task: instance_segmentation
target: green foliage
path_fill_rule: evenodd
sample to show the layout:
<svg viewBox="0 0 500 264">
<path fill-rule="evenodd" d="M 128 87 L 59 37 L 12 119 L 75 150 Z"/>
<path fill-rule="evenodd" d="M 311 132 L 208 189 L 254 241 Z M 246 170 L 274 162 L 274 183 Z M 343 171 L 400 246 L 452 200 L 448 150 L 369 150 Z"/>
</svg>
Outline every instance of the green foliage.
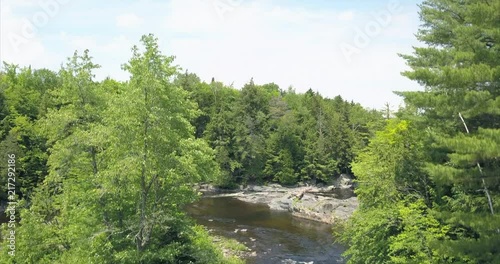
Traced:
<svg viewBox="0 0 500 264">
<path fill-rule="evenodd" d="M 207 181 L 228 188 L 251 182 L 265 183 L 273 181 L 288 185 L 307 180 L 330 182 L 341 172 L 350 172 L 350 163 L 357 152 L 367 145 L 381 119 L 379 112 L 366 110 L 358 104 L 345 102 L 340 96 L 333 99 L 324 98 L 313 92 L 298 94 L 290 87 L 286 92 L 273 83 L 258 85 L 252 80 L 239 90 L 214 80 L 210 83 L 203 82 L 194 73 L 180 73 L 178 67 L 173 65 L 174 57 L 162 55 L 153 34 L 141 37 L 142 47 L 133 46 L 131 59 L 123 67 L 131 76 L 127 83 L 108 79 L 95 81 L 94 71 L 99 68 L 87 50 L 82 53 L 75 52 L 57 72 L 41 69 L 21 68 L 16 65 L 5 64 L 0 74 L 0 155 L 14 153 L 17 158 L 17 191 L 20 202 L 18 210 L 21 221 L 16 229 L 17 255 L 13 258 L 0 258 L 3 263 L 242 263 L 236 258 L 225 259 L 206 233 L 194 225 L 183 213 L 183 207 L 199 198 L 192 185 Z M 0 180 L 2 202 L 6 201 L 5 178 Z M 2 236 L 8 230 L 3 225 Z M 0 169 L 5 170 L 5 164 L 0 164 Z"/>
<path fill-rule="evenodd" d="M 193 75 L 179 75 L 178 82 L 184 83 L 203 111 L 203 118 L 194 122 L 198 131 L 203 131 L 203 136 L 216 152 L 216 157 L 223 176 L 218 184 L 225 187 L 235 186 L 239 183 L 276 181 L 287 185 L 307 180 L 330 182 L 341 173 L 351 173 L 350 164 L 355 154 L 365 147 L 377 128 L 381 126 L 382 117 L 379 111 L 368 111 L 357 104 L 345 102 L 340 96 L 333 99 L 324 98 L 312 91 L 305 94 L 296 94 L 293 89 L 284 91 L 274 84 L 256 85 L 252 80 L 239 91 L 231 87 L 226 87 L 216 81 L 209 84 L 200 83 Z M 182 81 L 187 78 L 192 81 Z"/>
<path fill-rule="evenodd" d="M 36 115 L 30 110 L 12 108 L 4 118 L 9 127 L 9 134 L 4 137 L 0 145 L 2 150 L 19 154 L 19 163 L 33 166 L 35 158 L 46 159 L 47 171 L 41 171 L 30 200 L 24 200 L 18 208 L 22 221 L 16 229 L 16 257 L 7 259 L 9 254 L 2 254 L 2 263 L 226 263 L 221 253 L 207 241 L 207 234 L 194 227 L 182 212 L 183 206 L 195 200 L 197 195 L 191 187 L 194 182 L 215 180 L 220 173 L 214 159 L 214 152 L 204 140 L 194 138 L 195 131 L 190 122 L 199 115 L 196 105 L 188 98 L 188 93 L 170 81 L 178 70 L 170 64 L 174 58 L 161 55 L 154 37 L 149 35 L 142 38 L 145 50 L 141 52 L 134 46 L 132 59 L 123 67 L 131 73 L 131 80 L 124 84 L 107 79 L 100 83 L 93 81 L 93 70 L 97 68 L 87 50 L 81 55 L 75 52 L 58 74 L 57 89 L 48 90 L 48 108 L 41 102 L 35 102 Z M 40 139 L 40 146 L 48 145 L 47 150 L 25 148 Z M 6 73 L 17 82 L 15 70 Z M 34 173 L 36 168 L 31 167 L 24 170 Z M 13 107 L 17 102 L 8 102 Z M 22 186 L 30 186 L 26 181 Z"/>
<path fill-rule="evenodd" d="M 365 257 L 371 263 L 438 263 L 440 259 L 436 252 L 431 250 L 431 243 L 437 239 L 443 239 L 447 230 L 447 226 L 442 224 L 431 214 L 428 207 L 433 193 L 428 185 L 429 179 L 421 169 L 424 150 L 421 140 L 422 136 L 407 121 L 390 120 L 383 131 L 378 132 L 366 149 L 361 152 L 352 166 L 359 186 L 355 191 L 361 203 L 359 209 L 348 224 L 343 234 L 343 240 L 351 246 L 345 253 L 349 258 L 349 263 L 365 263 Z"/>
<path fill-rule="evenodd" d="M 500 1 L 465 1 L 431 0 L 422 2 L 420 15 L 423 23 L 417 37 L 428 46 L 415 48 L 413 55 L 401 55 L 412 69 L 402 74 L 426 87 L 424 92 L 400 92 L 408 105 L 397 114 L 403 121 L 389 123 L 358 157 L 353 165 L 353 170 L 358 178 L 359 187 L 356 191 L 360 200 L 360 208 L 347 227 L 344 239 L 350 246 L 347 252 L 350 263 L 366 263 L 362 256 L 376 256 L 368 263 L 499 263 L 500 219 L 499 215 L 500 183 L 499 171 L 500 117 L 499 109 L 500 63 L 498 40 L 500 36 Z"/>
<path fill-rule="evenodd" d="M 267 136 L 267 122 L 269 110 L 269 104 L 263 89 L 255 85 L 252 80 L 242 88 L 239 100 L 239 108 L 237 105 L 236 114 L 237 125 L 235 131 L 235 147 L 236 161 L 241 165 L 241 169 L 240 173 L 245 174 L 250 180 L 259 181 L 263 180 L 262 172 L 265 164 L 265 139 Z"/>
<path fill-rule="evenodd" d="M 470 2 L 456 3 L 449 1 L 425 1 L 421 12 L 425 27 L 420 30 L 418 36 L 420 40 L 432 45 L 428 47 L 415 49 L 415 56 L 403 56 L 413 69 L 403 74 L 429 87 L 426 92 L 401 93 L 411 106 L 420 110 L 419 121 L 422 125 L 430 126 L 431 158 L 425 168 L 430 177 L 436 184 L 440 196 L 433 208 L 439 220 L 451 226 L 450 242 L 442 243 L 438 248 L 440 253 L 457 257 L 467 263 L 493 263 L 499 259 L 498 251 L 488 246 L 476 247 L 496 242 L 500 238 L 497 212 L 500 208 L 497 201 L 500 197 L 500 179 L 497 174 L 500 169 L 498 146 L 500 142 L 500 115 L 498 108 L 500 68 L 499 49 L 496 40 L 500 37 L 499 2 L 481 3 Z M 467 246 L 478 251 L 463 250 Z M 454 232 L 460 229 L 469 230 L 466 232 Z"/>
<path fill-rule="evenodd" d="M 16 191 L 20 197 L 28 199 L 36 186 L 42 181 L 47 172 L 47 155 L 46 138 L 37 131 L 36 121 L 44 117 L 48 109 L 52 104 L 50 94 L 60 83 L 58 76 L 54 73 L 46 69 L 34 70 L 30 68 L 20 68 L 16 65 L 4 63 L 4 72 L 0 73 L 0 155 L 4 156 L 10 153 L 15 153 L 17 158 L 18 164 L 16 168 L 18 182 Z M 5 177 L 0 180 L 2 190 L 5 188 Z M 4 164 L 0 164 L 0 169 L 5 170 Z M 3 196 L 6 191 L 2 191 Z"/>
</svg>

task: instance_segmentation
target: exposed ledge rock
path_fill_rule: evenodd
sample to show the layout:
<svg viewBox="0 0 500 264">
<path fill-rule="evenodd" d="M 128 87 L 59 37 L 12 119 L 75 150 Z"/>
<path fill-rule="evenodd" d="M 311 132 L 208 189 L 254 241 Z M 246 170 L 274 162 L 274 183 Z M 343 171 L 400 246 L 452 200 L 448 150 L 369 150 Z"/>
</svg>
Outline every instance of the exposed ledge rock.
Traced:
<svg viewBox="0 0 500 264">
<path fill-rule="evenodd" d="M 219 190 L 211 186 L 200 186 L 199 191 L 205 192 L 208 196 L 230 196 L 243 201 L 253 203 L 260 203 L 267 204 L 273 210 L 290 211 L 294 216 L 327 223 L 333 223 L 340 220 L 345 220 L 349 218 L 358 206 L 358 200 L 351 189 L 352 185 L 352 178 L 344 174 L 337 180 L 334 185 L 321 187 L 315 186 L 307 186 L 290 188 L 275 184 L 264 186 L 251 185 L 246 187 L 241 187 L 237 192 L 227 193 L 227 191 Z"/>
</svg>

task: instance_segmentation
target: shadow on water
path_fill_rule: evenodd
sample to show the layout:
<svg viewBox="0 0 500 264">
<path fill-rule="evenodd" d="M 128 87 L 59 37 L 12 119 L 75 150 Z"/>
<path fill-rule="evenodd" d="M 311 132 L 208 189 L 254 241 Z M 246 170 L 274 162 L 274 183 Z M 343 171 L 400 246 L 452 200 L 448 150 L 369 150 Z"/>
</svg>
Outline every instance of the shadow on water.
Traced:
<svg viewBox="0 0 500 264">
<path fill-rule="evenodd" d="M 233 238 L 243 243 L 256 252 L 258 256 L 247 259 L 247 263 L 260 263 L 265 264 L 307 262 L 331 264 L 336 263 L 344 263 L 341 255 L 345 249 L 341 245 L 333 243 L 330 225 L 293 217 L 289 212 L 271 211 L 266 205 L 246 203 L 231 197 L 212 197 L 203 199 L 187 208 L 188 213 L 201 224 L 212 230 L 215 234 Z"/>
</svg>

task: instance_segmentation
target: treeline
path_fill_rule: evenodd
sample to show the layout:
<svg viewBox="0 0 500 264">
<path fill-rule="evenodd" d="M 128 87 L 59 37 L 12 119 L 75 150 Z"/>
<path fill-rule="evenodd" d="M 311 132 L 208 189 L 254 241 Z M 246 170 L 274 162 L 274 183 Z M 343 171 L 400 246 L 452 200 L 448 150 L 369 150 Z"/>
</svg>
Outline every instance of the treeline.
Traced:
<svg viewBox="0 0 500 264">
<path fill-rule="evenodd" d="M 214 152 L 204 140 L 194 138 L 195 128 L 189 123 L 200 114 L 196 104 L 189 97 L 189 93 L 171 82 L 179 70 L 171 64 L 174 58 L 162 55 L 153 35 L 143 36 L 141 50 L 134 46 L 132 57 L 123 67 L 131 76 L 127 82 L 119 82 L 109 79 L 99 82 L 94 80 L 93 71 L 100 66 L 93 63 L 88 51 L 73 54 L 58 72 L 42 69 L 38 70 L 5 64 L 0 76 L 0 152 L 3 159 L 0 171 L 7 172 L 7 154 L 15 156 L 15 177 L 16 195 L 6 197 L 6 177 L 1 177 L 1 205 L 15 201 L 15 226 L 3 224 L 0 263 L 239 263 L 239 260 L 224 258 L 220 249 L 216 248 L 203 228 L 196 226 L 183 212 L 183 207 L 199 198 L 192 187 L 196 182 L 213 181 L 219 177 L 219 167 L 214 158 Z M 11 216 L 11 205 L 6 213 Z"/>
<path fill-rule="evenodd" d="M 0 261 L 5 263 L 230 263 L 238 260 L 225 259 L 219 249 L 215 248 L 204 230 L 194 225 L 183 213 L 183 207 L 199 198 L 192 185 L 202 182 L 211 182 L 224 187 L 233 187 L 238 184 L 275 182 L 293 184 L 302 181 L 329 183 L 341 173 L 351 173 L 351 160 L 366 146 L 376 130 L 385 124 L 380 111 L 364 109 L 361 105 L 343 100 L 340 96 L 330 99 L 310 90 L 304 94 L 297 93 L 291 88 L 284 90 L 273 84 L 257 85 L 251 80 L 240 90 L 213 80 L 209 83 L 203 82 L 193 73 L 181 73 L 179 68 L 173 65 L 173 58 L 161 54 L 154 36 L 148 35 L 141 39 L 142 47 L 134 47 L 132 57 L 122 68 L 132 76 L 124 83 L 109 78 L 96 82 L 93 71 L 101 66 L 94 64 L 88 51 L 74 54 L 57 72 L 45 69 L 34 69 L 5 63 L 0 75 L 0 154 L 6 159 L 0 166 L 1 171 L 7 171 L 7 156 L 14 154 L 16 162 L 15 180 L 16 196 L 8 196 L 6 176 L 0 179 L 2 205 L 9 201 L 17 201 L 15 229 L 3 224 L 2 237 L 6 238 L 15 230 L 15 256 L 10 256 L 9 239 L 2 244 Z"/>
<path fill-rule="evenodd" d="M 332 99 L 325 98 L 310 89 L 304 94 L 297 94 L 293 88 L 281 89 L 274 83 L 257 85 L 251 80 L 239 90 L 214 81 L 210 83 L 201 82 L 195 74 L 187 72 L 178 76 L 175 83 L 190 92 L 190 96 L 200 107 L 201 115 L 192 121 L 196 129 L 196 137 L 205 139 L 216 152 L 216 160 L 220 165 L 222 176 L 219 185 L 230 187 L 237 183 L 255 183 L 278 182 L 285 185 L 307 181 L 329 183 L 341 173 L 351 173 L 350 164 L 355 154 L 365 147 L 375 131 L 382 127 L 384 123 L 381 112 L 374 110 L 366 110 L 359 104 L 347 101 L 338 96 Z"/>
<path fill-rule="evenodd" d="M 420 14 L 423 24 L 416 37 L 427 46 L 415 48 L 413 55 L 401 55 L 412 69 L 402 74 L 426 87 L 425 91 L 398 93 L 405 99 L 406 108 L 398 112 L 396 118 L 388 123 L 359 155 L 351 166 L 359 185 L 356 191 L 361 205 L 342 234 L 343 239 L 349 246 L 346 255 L 351 263 L 500 263 L 500 11 L 500 1 L 463 1 L 431 0 L 422 2 Z"/>
</svg>

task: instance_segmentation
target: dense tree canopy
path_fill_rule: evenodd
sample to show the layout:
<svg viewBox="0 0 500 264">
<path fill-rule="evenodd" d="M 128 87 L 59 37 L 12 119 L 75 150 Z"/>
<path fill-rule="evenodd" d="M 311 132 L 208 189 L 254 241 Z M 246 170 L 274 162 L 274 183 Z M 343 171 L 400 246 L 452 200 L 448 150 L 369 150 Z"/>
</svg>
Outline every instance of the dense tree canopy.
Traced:
<svg viewBox="0 0 500 264">
<path fill-rule="evenodd" d="M 224 180 L 218 184 L 230 186 L 237 183 L 276 181 L 285 184 L 293 184 L 299 181 L 308 181 L 328 183 L 332 181 L 342 173 L 351 173 L 350 163 L 358 151 L 365 147 L 375 130 L 382 125 L 382 117 L 380 112 L 366 110 L 358 104 L 347 102 L 339 96 L 333 99 L 324 98 L 311 90 L 304 94 L 297 94 L 293 89 L 283 90 L 274 84 L 257 85 L 252 80 L 239 90 L 214 82 L 208 84 L 202 83 L 194 86 L 201 87 L 191 92 L 201 109 L 204 117 L 192 121 L 197 127 L 197 135 L 207 140 L 216 151 L 216 159 L 220 165 Z"/>
<path fill-rule="evenodd" d="M 101 81 L 95 80 L 94 71 L 101 66 L 94 63 L 89 51 L 75 52 L 57 72 L 44 69 L 21 68 L 17 65 L 5 64 L 0 74 L 0 152 L 3 157 L 13 153 L 17 156 L 17 198 L 20 202 L 16 210 L 21 221 L 16 228 L 16 256 L 11 258 L 5 251 L 0 259 L 3 263 L 231 263 L 211 243 L 205 231 L 193 225 L 183 211 L 183 207 L 199 197 L 192 186 L 197 183 L 210 182 L 227 188 L 239 184 L 276 182 L 291 185 L 301 181 L 330 183 L 341 173 L 349 173 L 351 160 L 369 141 L 383 120 L 380 112 L 367 110 L 357 104 L 343 100 L 340 96 L 330 100 L 311 90 L 304 94 L 298 94 L 291 88 L 284 90 L 273 83 L 260 85 L 251 80 L 239 90 L 214 80 L 209 83 L 203 82 L 194 73 L 182 72 L 173 63 L 173 57 L 162 55 L 154 35 L 144 35 L 141 47 L 133 46 L 131 58 L 122 68 L 131 74 L 128 81 L 120 82 L 107 78 Z M 7 200 L 6 179 L 2 178 L 2 206 Z M 2 237 L 10 232 L 4 224 Z M 0 249 L 7 251 L 5 242 Z"/>
<path fill-rule="evenodd" d="M 500 263 L 500 174 L 500 45 L 500 1 L 465 1 L 431 0 L 422 2 L 420 14 L 423 24 L 417 35 L 418 39 L 428 46 L 416 48 L 412 55 L 401 55 L 412 69 L 402 74 L 424 86 L 426 91 L 398 93 L 405 99 L 407 106 L 397 114 L 400 123 L 389 122 L 383 132 L 379 133 L 353 164 L 353 171 L 359 178 L 359 187 L 357 191 L 362 205 L 348 226 L 344 238 L 351 247 L 347 252 L 351 263 L 365 263 L 369 256 L 370 263 Z M 372 234 L 367 240 L 367 233 Z"/>
<path fill-rule="evenodd" d="M 130 81 L 123 83 L 111 80 L 95 81 L 93 71 L 100 66 L 93 63 L 88 50 L 81 54 L 76 52 L 57 73 L 46 70 L 34 70 L 6 64 L 1 76 L 1 104 L 2 129 L 0 145 L 2 156 L 13 153 L 17 156 L 18 198 L 20 202 L 17 208 L 21 221 L 16 228 L 16 255 L 12 258 L 8 253 L 7 242 L 2 245 L 1 263 L 187 263 L 191 261 L 199 263 L 218 263 L 229 262 L 211 243 L 204 230 L 194 226 L 183 212 L 183 206 L 195 200 L 198 196 L 192 187 L 193 183 L 218 179 L 219 167 L 214 159 L 214 152 L 204 140 L 195 138 L 195 129 L 190 122 L 200 115 L 195 103 L 189 99 L 189 93 L 171 81 L 179 70 L 171 65 L 173 58 L 162 55 L 154 37 L 148 34 L 141 39 L 144 51 L 134 46 L 132 58 L 123 68 L 131 73 Z M 5 200 L 6 191 L 2 191 L 2 205 Z M 3 237 L 10 231 L 4 227 Z"/>
<path fill-rule="evenodd" d="M 99 66 L 94 63 L 89 51 L 75 52 L 58 72 L 6 64 L 0 72 L 0 155 L 15 154 L 18 162 L 16 192 L 20 222 L 17 227 L 16 256 L 12 258 L 6 253 L 0 256 L 1 263 L 232 263 L 213 246 L 207 233 L 184 214 L 183 207 L 199 198 L 193 186 L 204 181 L 228 188 L 251 183 L 265 184 L 273 182 L 291 186 L 299 182 L 331 183 L 342 173 L 354 173 L 357 183 L 356 192 L 361 205 L 346 225 L 341 239 L 349 246 L 345 254 L 349 263 L 500 263 L 500 45 L 500 1 L 471 1 L 427 0 L 420 5 L 421 27 L 416 37 L 426 46 L 415 48 L 413 54 L 401 55 L 411 69 L 402 74 L 421 84 L 424 91 L 398 92 L 407 105 L 395 113 L 387 106 L 384 112 L 366 109 L 339 96 L 326 98 L 311 89 L 301 95 L 291 87 L 284 89 L 273 83 L 257 84 L 252 78 L 240 90 L 217 81 L 204 82 L 195 74 L 173 65 L 174 57 L 163 55 L 154 36 L 146 35 L 141 38 L 141 47 L 132 47 L 132 57 L 122 68 L 131 75 L 128 81 L 96 80 L 93 73 Z M 0 178 L 2 206 L 7 203 L 6 178 Z M 3 225 L 2 236 L 7 236 L 8 229 Z M 8 250 L 4 241 L 0 250 Z"/>
</svg>

